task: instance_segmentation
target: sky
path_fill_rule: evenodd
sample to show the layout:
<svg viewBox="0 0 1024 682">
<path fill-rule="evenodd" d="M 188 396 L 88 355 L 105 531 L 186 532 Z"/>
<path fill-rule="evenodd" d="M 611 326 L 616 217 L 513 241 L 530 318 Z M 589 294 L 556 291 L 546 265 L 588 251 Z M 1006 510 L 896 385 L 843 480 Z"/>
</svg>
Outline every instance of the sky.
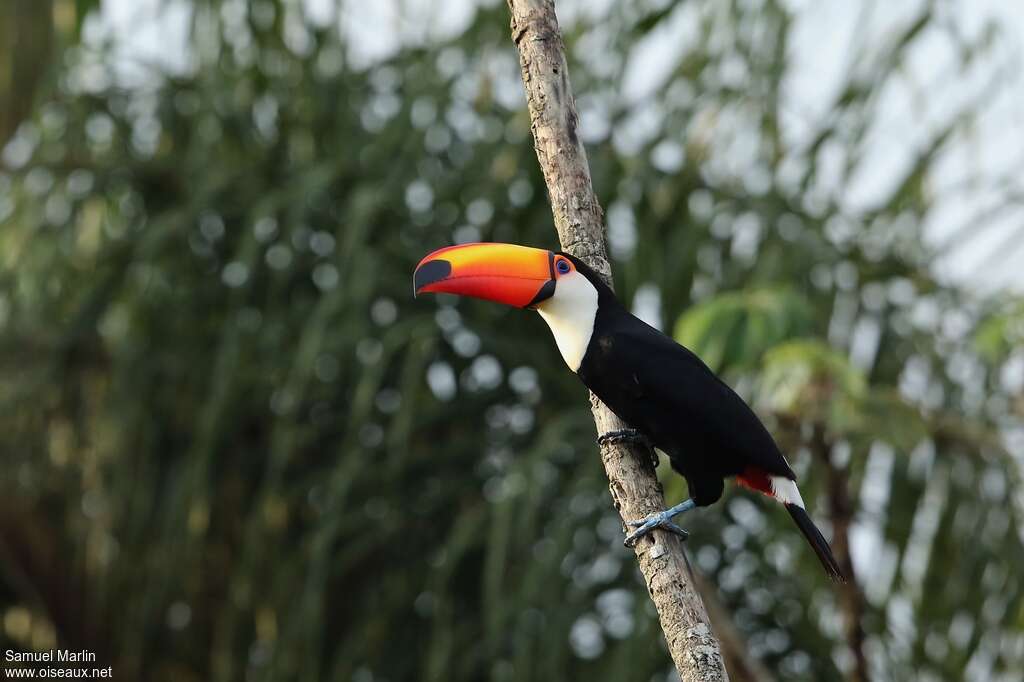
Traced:
<svg viewBox="0 0 1024 682">
<path fill-rule="evenodd" d="M 944 22 L 968 37 L 976 37 L 992 22 L 1009 36 L 968 74 L 951 76 L 956 56 L 947 37 L 935 30 L 917 43 L 898 86 L 886 89 L 863 169 L 840 193 L 853 211 L 871 206 L 911 162 L 928 135 L 965 103 L 978 97 L 994 74 L 1002 74 L 994 95 L 984 97 L 983 111 L 971 135 L 958 140 L 942 160 L 933 186 L 940 203 L 926 227 L 927 238 L 938 246 L 963 229 L 968 236 L 938 262 L 937 271 L 945 277 L 986 291 L 1008 287 L 1024 292 L 1024 270 L 1014 264 L 1024 261 L 1024 206 L 977 219 L 1001 195 L 993 189 L 997 179 L 1016 176 L 1016 188 L 1024 197 L 1024 173 L 1013 173 L 1024 162 L 1024 116 L 1016 99 L 1024 89 L 1024 58 L 1013 37 L 1024 35 L 1024 4 L 999 0 L 949 0 L 937 3 Z M 865 45 L 882 44 L 923 9 L 924 0 L 849 2 L 845 0 L 786 0 L 796 19 L 791 48 L 791 72 L 786 87 L 784 133 L 794 142 L 811 133 L 833 99 L 854 57 Z M 465 29 L 480 4 L 492 5 L 498 0 L 450 0 L 441 4 L 425 0 L 378 0 L 369 4 L 332 0 L 294 0 L 311 22 L 322 25 L 339 24 L 350 41 L 353 60 L 367 65 L 392 54 L 405 43 L 449 37 Z M 102 21 L 91 30 L 97 36 L 116 36 L 122 60 L 163 64 L 175 71 L 188 68 L 189 4 L 184 0 L 103 0 Z M 685 46 L 686 16 L 680 12 L 633 51 L 628 67 L 626 96 L 640 100 L 664 84 L 672 56 Z M 557 5 L 561 21 L 565 24 L 581 13 L 602 16 L 612 0 L 561 0 Z M 965 187 L 968 177 L 976 181 Z"/>
</svg>

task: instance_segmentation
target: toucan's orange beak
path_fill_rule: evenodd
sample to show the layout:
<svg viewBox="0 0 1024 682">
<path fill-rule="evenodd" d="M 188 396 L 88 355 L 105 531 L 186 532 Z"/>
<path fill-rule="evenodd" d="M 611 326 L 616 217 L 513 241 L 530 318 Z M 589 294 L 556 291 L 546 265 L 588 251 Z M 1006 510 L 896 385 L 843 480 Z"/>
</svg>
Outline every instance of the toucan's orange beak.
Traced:
<svg viewBox="0 0 1024 682">
<path fill-rule="evenodd" d="M 484 299 L 522 308 L 535 306 L 553 295 L 555 288 L 554 253 L 546 250 L 501 243 L 473 243 L 439 249 L 427 256 L 418 264 L 414 274 L 414 293 L 442 292 Z"/>
</svg>

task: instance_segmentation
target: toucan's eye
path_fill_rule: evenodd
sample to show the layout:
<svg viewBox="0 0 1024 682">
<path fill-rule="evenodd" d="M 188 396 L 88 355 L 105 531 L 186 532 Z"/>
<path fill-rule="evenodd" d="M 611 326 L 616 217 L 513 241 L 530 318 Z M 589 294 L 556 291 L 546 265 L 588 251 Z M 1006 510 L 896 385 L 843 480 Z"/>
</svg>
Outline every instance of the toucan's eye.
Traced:
<svg viewBox="0 0 1024 682">
<path fill-rule="evenodd" d="M 570 272 L 571 268 L 570 264 L 565 260 L 557 260 L 556 267 L 559 273 L 566 274 Z"/>
</svg>

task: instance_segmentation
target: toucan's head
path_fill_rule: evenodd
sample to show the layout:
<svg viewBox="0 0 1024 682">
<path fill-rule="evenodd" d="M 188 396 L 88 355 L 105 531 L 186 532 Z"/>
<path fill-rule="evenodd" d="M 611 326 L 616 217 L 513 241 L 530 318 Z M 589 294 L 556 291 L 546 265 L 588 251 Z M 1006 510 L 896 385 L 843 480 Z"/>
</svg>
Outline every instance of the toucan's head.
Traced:
<svg viewBox="0 0 1024 682">
<path fill-rule="evenodd" d="M 416 294 L 427 292 L 442 292 L 484 299 L 522 308 L 536 309 L 551 328 L 564 359 L 573 371 L 577 371 L 583 359 L 592 334 L 601 296 L 604 291 L 610 292 L 593 271 L 579 260 L 565 253 L 502 243 L 474 243 L 443 248 L 431 253 L 420 262 L 414 273 L 414 289 Z"/>
</svg>

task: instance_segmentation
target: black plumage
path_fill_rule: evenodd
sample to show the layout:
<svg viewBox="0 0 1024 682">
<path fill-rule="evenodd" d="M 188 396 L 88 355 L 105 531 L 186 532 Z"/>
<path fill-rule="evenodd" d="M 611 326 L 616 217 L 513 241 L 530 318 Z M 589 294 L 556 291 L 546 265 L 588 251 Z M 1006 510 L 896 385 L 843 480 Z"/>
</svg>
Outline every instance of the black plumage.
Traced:
<svg viewBox="0 0 1024 682">
<path fill-rule="evenodd" d="M 692 352 L 630 313 L 591 268 L 577 258 L 566 255 L 598 291 L 598 308 L 591 337 L 577 375 L 618 416 L 648 437 L 652 444 L 667 454 L 674 470 L 686 478 L 692 499 L 699 506 L 711 505 L 721 497 L 725 478 L 739 476 L 749 485 L 771 495 L 770 477 L 775 476 L 795 481 L 795 475 L 765 426 L 743 399 Z M 823 538 L 802 508 L 793 517 L 832 577 L 840 580 L 843 575 Z"/>
<path fill-rule="evenodd" d="M 765 473 L 795 480 L 795 475 L 767 430 L 751 408 L 695 354 L 630 313 L 593 271 L 580 261 L 574 260 L 577 268 L 599 291 L 599 304 L 589 345 L 578 372 L 581 379 L 613 412 L 646 435 L 654 445 L 667 454 L 674 469 L 687 479 L 695 502 L 700 506 L 712 504 L 721 497 L 723 478 L 742 474 L 752 467 Z"/>
</svg>

